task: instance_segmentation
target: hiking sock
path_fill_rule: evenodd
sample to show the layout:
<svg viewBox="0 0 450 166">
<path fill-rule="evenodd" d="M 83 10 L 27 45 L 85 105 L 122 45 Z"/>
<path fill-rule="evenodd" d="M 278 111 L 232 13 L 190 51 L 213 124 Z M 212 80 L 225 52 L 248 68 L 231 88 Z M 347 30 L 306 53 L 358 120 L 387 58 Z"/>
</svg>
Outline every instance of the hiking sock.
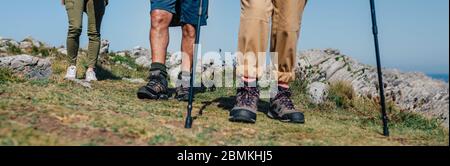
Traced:
<svg viewBox="0 0 450 166">
<path fill-rule="evenodd" d="M 186 71 L 182 71 L 181 74 L 181 79 L 182 87 L 190 87 L 191 73 Z"/>
<path fill-rule="evenodd" d="M 155 62 L 151 64 L 151 68 L 150 71 L 157 71 L 159 70 L 161 75 L 165 77 L 166 78 L 168 77 L 167 68 L 168 67 L 164 66 L 166 65 L 161 63 Z"/>
</svg>

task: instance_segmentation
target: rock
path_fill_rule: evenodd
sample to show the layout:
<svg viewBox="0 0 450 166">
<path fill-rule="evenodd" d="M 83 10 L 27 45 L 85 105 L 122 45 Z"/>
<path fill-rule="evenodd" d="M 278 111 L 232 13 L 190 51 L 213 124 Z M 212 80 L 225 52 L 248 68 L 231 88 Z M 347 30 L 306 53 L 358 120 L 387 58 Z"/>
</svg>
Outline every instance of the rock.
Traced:
<svg viewBox="0 0 450 166">
<path fill-rule="evenodd" d="M 178 75 L 181 71 L 181 68 L 182 58 L 181 54 L 168 54 L 171 56 L 167 57 L 166 67 L 167 65 L 168 70 L 167 70 L 171 80 L 178 80 Z M 176 86 L 175 83 L 172 85 Z"/>
<path fill-rule="evenodd" d="M 32 47 L 33 46 L 38 47 L 38 48 L 42 46 L 43 47 L 49 47 L 49 46 L 31 37 L 28 37 L 24 39 L 21 43 L 23 42 L 24 43 L 30 43 Z"/>
<path fill-rule="evenodd" d="M 20 42 L 20 44 L 19 48 L 23 50 L 31 49 L 33 47 L 33 43 L 32 42 L 24 41 L 22 42 Z"/>
<path fill-rule="evenodd" d="M 220 73 L 220 70 L 217 70 L 219 66 L 215 66 L 214 59 L 204 59 L 203 62 L 201 69 L 203 70 L 201 70 L 202 76 L 201 74 L 202 81 L 202 85 L 206 87 L 206 88 L 210 88 L 214 89 L 215 87 L 215 72 L 219 71 Z"/>
<path fill-rule="evenodd" d="M 136 59 L 135 58 L 135 63 L 140 66 L 147 68 L 150 68 L 152 62 L 150 57 L 148 56 L 142 56 L 140 57 Z"/>
<path fill-rule="evenodd" d="M 326 99 L 328 95 L 328 88 L 329 88 L 327 84 L 320 82 L 314 82 L 310 84 L 309 83 L 307 90 L 308 88 L 309 97 L 311 102 L 315 104 L 319 104 L 323 103 Z"/>
<path fill-rule="evenodd" d="M 16 41 L 12 40 L 14 39 L 5 38 L 1 38 L 0 41 L 0 47 L 4 46 L 11 45 L 18 47 L 19 47 L 20 44 Z"/>
<path fill-rule="evenodd" d="M 123 57 L 124 57 L 128 54 L 125 52 L 117 52 L 116 55 Z"/>
<path fill-rule="evenodd" d="M 12 70 L 14 73 L 25 76 L 26 78 L 33 79 L 46 79 L 50 77 L 52 73 L 51 63 L 50 60 L 46 59 L 42 59 L 35 57 L 27 55 L 16 55 L 18 56 L 1 57 L 0 60 L 0 67 L 4 68 L 8 68 Z"/>
<path fill-rule="evenodd" d="M 100 55 L 108 54 L 109 52 L 110 42 L 107 40 L 102 40 L 101 42 Z"/>
<path fill-rule="evenodd" d="M 150 58 L 150 51 L 148 49 L 140 47 L 141 46 L 137 46 L 131 50 L 130 51 L 130 57 L 134 58 L 138 58 L 144 56 L 149 56 Z"/>
<path fill-rule="evenodd" d="M 86 88 L 87 88 L 91 89 L 92 87 L 90 83 L 85 81 L 86 80 L 74 79 L 70 79 L 70 81 L 72 81 L 77 84 Z"/>
<path fill-rule="evenodd" d="M 377 74 L 375 67 L 359 63 L 347 56 L 340 53 L 340 51 L 331 49 L 321 50 L 316 49 L 301 52 L 297 57 L 297 61 L 296 74 L 299 78 L 311 83 L 318 82 L 328 82 L 343 81 L 351 83 L 355 91 L 359 96 L 363 96 L 371 98 L 379 98 Z M 449 124 L 449 84 L 442 81 L 434 80 L 422 73 L 406 73 L 393 69 L 383 69 L 383 75 L 385 82 L 385 89 L 387 99 L 394 102 L 402 109 L 407 111 L 416 112 L 426 116 L 436 118 L 442 120 L 443 124 L 448 128 Z"/>
<path fill-rule="evenodd" d="M 19 48 L 24 52 L 31 52 L 33 48 L 34 47 L 39 48 L 43 47 L 47 47 L 48 48 L 49 46 L 39 41 L 38 41 L 31 37 L 28 37 L 26 38 L 19 43 Z"/>
<path fill-rule="evenodd" d="M 3 56 L 7 55 L 8 50 L 11 46 L 18 47 L 19 47 L 20 44 L 12 39 L 6 38 L 4 38 L 0 37 L 0 53 L 2 53 L 1 56 Z"/>
<path fill-rule="evenodd" d="M 333 55 L 340 55 L 340 51 L 338 49 L 328 48 L 329 49 L 325 49 L 324 51 L 326 54 Z"/>
<path fill-rule="evenodd" d="M 63 47 L 59 48 L 57 50 L 60 54 L 67 55 L 67 49 Z"/>
<path fill-rule="evenodd" d="M 7 47 L 0 47 L 0 52 L 7 52 Z"/>
</svg>

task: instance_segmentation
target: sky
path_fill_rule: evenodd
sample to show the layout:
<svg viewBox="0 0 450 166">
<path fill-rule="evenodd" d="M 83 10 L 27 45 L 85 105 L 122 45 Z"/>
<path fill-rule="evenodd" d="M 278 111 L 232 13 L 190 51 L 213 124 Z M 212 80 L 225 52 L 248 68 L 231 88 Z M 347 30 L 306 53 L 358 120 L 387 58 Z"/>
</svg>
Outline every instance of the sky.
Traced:
<svg viewBox="0 0 450 166">
<path fill-rule="evenodd" d="M 418 71 L 428 73 L 449 74 L 449 0 L 376 0 L 380 38 L 381 55 L 383 66 L 390 68 L 397 68 L 404 71 Z M 310 0 L 305 10 L 298 48 L 302 50 L 317 48 L 338 48 L 343 53 L 352 57 L 363 63 L 375 65 L 375 59 L 370 14 L 369 0 Z M 67 15 L 64 7 L 60 4 L 60 0 L 1 0 L 0 5 L 0 36 L 20 40 L 28 36 L 32 36 L 37 39 L 55 46 L 64 45 L 67 31 Z M 148 33 L 149 35 L 150 19 L 149 15 L 150 5 L 150 0 L 111 0 L 103 20 L 102 38 L 111 41 L 111 49 L 115 51 L 129 49 L 138 46 L 149 48 Z M 214 51 L 235 52 L 237 47 L 237 39 L 240 11 L 240 0 L 210 0 L 210 4 L 208 26 L 202 28 L 201 40 L 203 52 Z M 169 47 L 169 52 L 179 52 L 181 33 L 179 28 L 171 28 L 171 43 Z M 81 41 L 83 46 L 87 45 L 86 28 Z"/>
</svg>

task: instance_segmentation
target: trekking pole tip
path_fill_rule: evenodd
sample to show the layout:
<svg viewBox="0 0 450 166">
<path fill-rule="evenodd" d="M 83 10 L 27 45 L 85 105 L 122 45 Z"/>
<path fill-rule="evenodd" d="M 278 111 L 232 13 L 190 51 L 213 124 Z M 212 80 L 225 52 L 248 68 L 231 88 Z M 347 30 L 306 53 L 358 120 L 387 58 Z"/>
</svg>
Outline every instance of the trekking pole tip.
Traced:
<svg viewBox="0 0 450 166">
<path fill-rule="evenodd" d="M 188 129 L 192 128 L 192 118 L 191 117 L 187 117 L 186 120 L 185 124 L 185 128 Z"/>
</svg>

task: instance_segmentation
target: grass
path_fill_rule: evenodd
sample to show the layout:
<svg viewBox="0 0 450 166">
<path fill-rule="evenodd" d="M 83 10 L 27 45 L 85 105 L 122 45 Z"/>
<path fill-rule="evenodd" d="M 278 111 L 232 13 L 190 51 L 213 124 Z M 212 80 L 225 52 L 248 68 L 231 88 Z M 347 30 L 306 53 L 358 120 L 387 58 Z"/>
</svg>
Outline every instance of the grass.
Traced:
<svg viewBox="0 0 450 166">
<path fill-rule="evenodd" d="M 0 68 L 0 84 L 13 83 L 19 82 L 24 80 L 22 79 L 24 78 L 22 78 L 18 76 L 14 75 L 13 71 L 7 68 Z"/>
<path fill-rule="evenodd" d="M 143 101 L 136 98 L 136 90 L 143 85 L 121 81 L 121 77 L 144 78 L 148 73 L 145 69 L 130 70 L 120 65 L 102 65 L 104 80 L 94 83 L 92 89 L 87 89 L 69 81 L 63 81 L 64 71 L 68 64 L 63 58 L 55 58 L 53 64 L 54 75 L 49 80 L 19 81 L 7 70 L 0 70 L 0 145 L 78 145 L 87 146 L 110 145 L 237 145 L 245 146 L 250 145 L 266 146 L 281 145 L 325 146 L 330 145 L 354 145 L 358 146 L 377 145 L 389 146 L 394 145 L 436 145 L 449 146 L 449 139 L 448 129 L 442 128 L 436 120 L 425 118 L 416 114 L 401 111 L 391 105 L 389 111 L 391 122 L 391 137 L 382 137 L 381 131 L 378 107 L 376 101 L 356 97 L 346 83 L 336 83 L 331 85 L 329 101 L 321 105 L 315 105 L 308 102 L 305 88 L 307 84 L 298 81 L 293 84 L 294 94 L 293 98 L 298 108 L 304 111 L 307 119 L 306 124 L 302 125 L 284 123 L 270 119 L 263 113 L 268 107 L 267 98 L 259 103 L 260 110 L 257 123 L 253 125 L 232 123 L 228 121 L 228 111 L 233 107 L 235 90 L 231 88 L 219 88 L 214 92 L 209 92 L 197 94 L 194 106 L 195 121 L 192 129 L 184 129 L 184 117 L 186 109 L 186 104 L 172 99 L 167 101 Z"/>
<path fill-rule="evenodd" d="M 21 49 L 17 46 L 14 45 L 10 43 L 7 43 L 7 52 L 13 55 L 18 55 L 23 53 Z"/>
<path fill-rule="evenodd" d="M 111 57 L 111 61 L 115 63 L 123 64 L 127 65 L 132 68 L 137 68 L 138 66 L 135 62 L 135 60 L 127 55 L 125 56 L 120 56 L 113 53 L 112 53 L 108 56 Z"/>
</svg>

